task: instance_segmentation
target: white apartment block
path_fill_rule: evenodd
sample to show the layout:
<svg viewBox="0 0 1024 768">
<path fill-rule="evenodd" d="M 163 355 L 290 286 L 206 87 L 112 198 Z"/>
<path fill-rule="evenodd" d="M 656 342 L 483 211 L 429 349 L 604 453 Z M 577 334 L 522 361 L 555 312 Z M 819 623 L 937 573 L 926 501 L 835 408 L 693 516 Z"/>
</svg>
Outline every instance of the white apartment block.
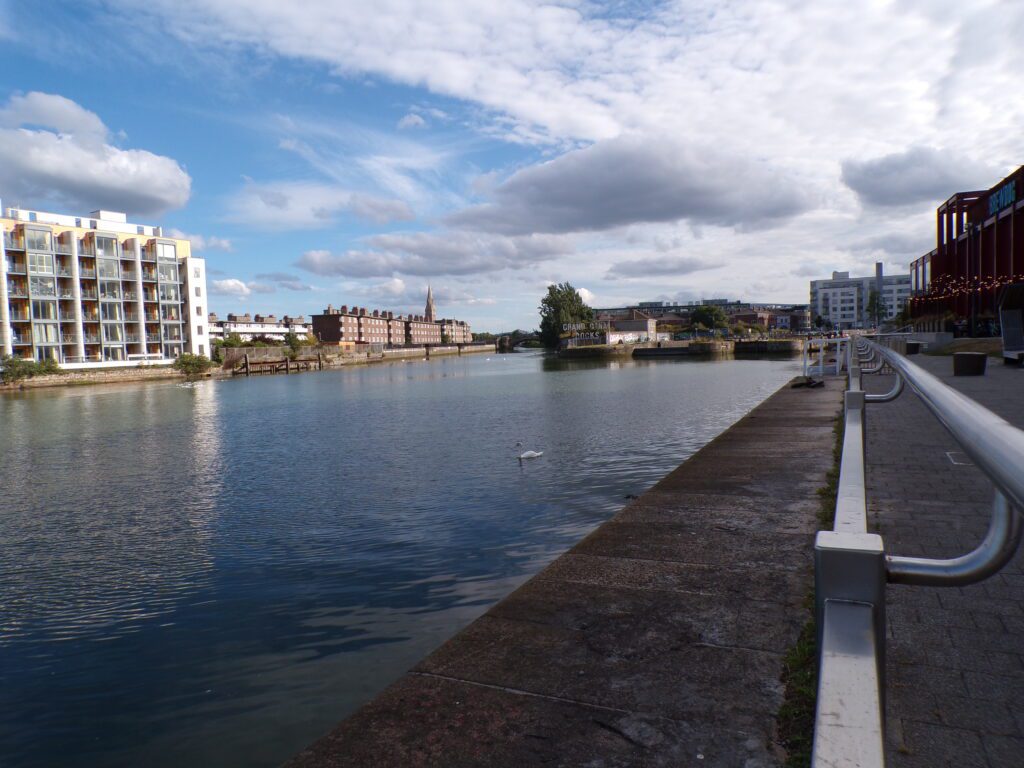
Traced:
<svg viewBox="0 0 1024 768">
<path fill-rule="evenodd" d="M 870 317 L 867 310 L 871 291 L 881 286 L 880 295 L 884 303 L 885 310 L 883 320 L 891 320 L 903 309 L 910 296 L 911 288 L 910 274 L 889 276 L 882 276 L 879 264 L 876 276 L 851 278 L 848 272 L 833 272 L 831 279 L 810 281 L 810 317 L 813 324 L 820 315 L 823 321 L 829 321 L 834 328 L 842 330 L 868 328 L 875 324 L 874 318 Z"/>
<path fill-rule="evenodd" d="M 53 359 L 63 366 L 82 367 L 170 361 L 186 351 L 207 356 L 210 351 L 206 323 L 207 298 L 205 260 L 192 257 L 188 240 L 165 237 L 160 226 L 129 223 L 124 213 L 99 210 L 82 217 L 8 207 L 0 219 L 0 353 L 36 360 Z"/>
<path fill-rule="evenodd" d="M 279 319 L 273 315 L 228 314 L 226 320 L 220 320 L 215 313 L 210 313 L 208 317 L 209 332 L 211 339 L 223 339 L 230 334 L 238 334 L 245 342 L 260 336 L 283 342 L 288 333 L 294 333 L 298 336 L 305 337 L 311 333 L 312 327 L 302 316 L 296 317 L 286 315 Z"/>
</svg>

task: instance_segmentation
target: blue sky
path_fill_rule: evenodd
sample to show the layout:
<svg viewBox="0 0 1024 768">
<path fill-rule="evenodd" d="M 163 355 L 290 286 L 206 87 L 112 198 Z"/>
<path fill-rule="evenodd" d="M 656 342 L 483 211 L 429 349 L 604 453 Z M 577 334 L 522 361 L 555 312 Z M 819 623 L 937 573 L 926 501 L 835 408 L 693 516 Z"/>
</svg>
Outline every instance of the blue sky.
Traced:
<svg viewBox="0 0 1024 768">
<path fill-rule="evenodd" d="M 103 205 L 187 234 L 209 263 L 213 310 L 310 314 L 331 303 L 418 311 L 429 281 L 444 315 L 468 319 L 479 331 L 536 325 L 536 306 L 547 282 L 570 279 L 598 306 L 718 296 L 764 301 L 806 301 L 807 280 L 840 269 L 869 273 L 875 260 L 894 272 L 931 247 L 933 208 L 957 189 L 989 187 L 1024 158 L 1019 129 L 1024 106 L 1011 96 L 1022 67 L 1020 8 L 938 2 L 830 3 L 560 3 L 384 0 L 371 4 L 308 0 L 300 12 L 269 0 L 119 0 L 35 3 L 0 0 L 0 195 L 5 203 L 78 213 Z"/>
</svg>

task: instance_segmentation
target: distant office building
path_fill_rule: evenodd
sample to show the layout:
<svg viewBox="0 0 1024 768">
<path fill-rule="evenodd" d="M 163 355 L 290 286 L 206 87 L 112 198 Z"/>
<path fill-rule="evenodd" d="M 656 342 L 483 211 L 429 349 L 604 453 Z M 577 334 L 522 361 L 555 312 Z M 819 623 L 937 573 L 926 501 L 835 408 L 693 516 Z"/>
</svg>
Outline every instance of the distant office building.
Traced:
<svg viewBox="0 0 1024 768">
<path fill-rule="evenodd" d="M 936 216 L 936 248 L 910 263 L 913 284 L 912 313 L 915 318 L 941 316 L 948 312 L 963 318 L 996 312 L 1002 286 L 1024 280 L 1024 165 L 987 190 L 958 192 L 937 208 Z M 1021 227 L 1015 224 L 1021 217 Z"/>
<path fill-rule="evenodd" d="M 98 210 L 81 217 L 8 207 L 0 222 L 0 353 L 36 360 L 53 360 L 63 365 L 170 360 L 185 352 L 209 355 L 209 340 L 206 328 L 206 261 L 191 256 L 189 240 L 164 237 L 161 227 L 129 223 L 124 213 Z"/>
<path fill-rule="evenodd" d="M 868 277 L 850 277 L 849 272 L 833 272 L 831 279 L 810 281 L 810 315 L 815 321 L 819 316 L 823 321 L 831 323 L 834 328 L 843 330 L 873 327 L 875 321 L 868 313 L 868 304 L 872 290 L 877 290 L 883 302 L 884 310 L 881 317 L 883 321 L 892 319 L 904 308 L 910 296 L 911 286 L 910 274 L 883 277 L 880 262 L 876 267 L 876 275 Z"/>
<path fill-rule="evenodd" d="M 241 315 L 229 313 L 223 321 L 214 313 L 209 313 L 208 318 L 209 333 L 211 340 L 223 340 L 227 335 L 236 334 L 246 341 L 259 337 L 264 337 L 282 342 L 289 332 L 301 337 L 307 336 L 313 328 L 302 316 L 294 317 L 286 315 L 279 319 L 274 315 L 248 314 Z"/>
</svg>

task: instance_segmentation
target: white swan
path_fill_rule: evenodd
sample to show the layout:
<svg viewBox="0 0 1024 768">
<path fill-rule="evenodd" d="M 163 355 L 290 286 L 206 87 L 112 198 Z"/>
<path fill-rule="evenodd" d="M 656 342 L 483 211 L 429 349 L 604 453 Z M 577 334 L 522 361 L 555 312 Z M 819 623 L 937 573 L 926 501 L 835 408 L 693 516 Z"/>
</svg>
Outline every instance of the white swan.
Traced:
<svg viewBox="0 0 1024 768">
<path fill-rule="evenodd" d="M 529 450 L 524 452 L 518 457 L 520 460 L 537 458 L 543 456 L 543 451 L 538 452 L 536 451 Z"/>
</svg>

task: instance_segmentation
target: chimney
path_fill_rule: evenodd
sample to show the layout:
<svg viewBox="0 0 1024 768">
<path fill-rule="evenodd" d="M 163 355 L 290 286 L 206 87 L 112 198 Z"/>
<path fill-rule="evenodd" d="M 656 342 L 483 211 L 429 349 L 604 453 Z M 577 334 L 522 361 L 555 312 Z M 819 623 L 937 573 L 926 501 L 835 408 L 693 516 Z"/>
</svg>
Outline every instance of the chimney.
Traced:
<svg viewBox="0 0 1024 768">
<path fill-rule="evenodd" d="M 348 314 L 348 306 L 343 304 L 340 308 L 339 313 L 342 314 Z"/>
</svg>

